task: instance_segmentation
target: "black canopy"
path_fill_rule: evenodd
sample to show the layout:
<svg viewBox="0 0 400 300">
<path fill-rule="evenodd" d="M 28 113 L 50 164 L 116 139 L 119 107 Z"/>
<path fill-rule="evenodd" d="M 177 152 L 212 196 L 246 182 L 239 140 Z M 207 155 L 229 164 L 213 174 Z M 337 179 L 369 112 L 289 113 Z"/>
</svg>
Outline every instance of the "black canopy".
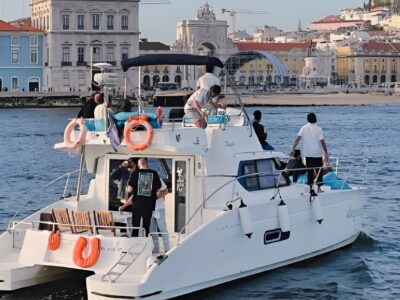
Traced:
<svg viewBox="0 0 400 300">
<path fill-rule="evenodd" d="M 122 67 L 125 72 L 132 67 L 144 66 L 153 65 L 207 65 L 211 67 L 217 66 L 218 67 L 223 68 L 223 63 L 219 59 L 215 57 L 184 54 L 151 54 L 147 55 L 144 55 L 128 59 L 122 61 Z"/>
</svg>

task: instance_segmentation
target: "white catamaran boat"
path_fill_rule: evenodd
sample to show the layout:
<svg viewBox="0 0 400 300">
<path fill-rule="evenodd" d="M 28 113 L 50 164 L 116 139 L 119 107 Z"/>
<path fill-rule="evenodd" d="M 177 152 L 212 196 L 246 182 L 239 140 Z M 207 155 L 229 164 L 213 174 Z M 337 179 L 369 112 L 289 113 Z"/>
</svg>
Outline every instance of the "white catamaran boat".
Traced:
<svg viewBox="0 0 400 300">
<path fill-rule="evenodd" d="M 363 187 L 349 184 L 337 178 L 333 184 L 324 186 L 325 193 L 312 197 L 306 184 L 292 182 L 286 169 L 280 168 L 284 153 L 272 151 L 263 151 L 238 94 L 237 101 L 240 109 L 228 108 L 224 115 L 210 116 L 207 129 L 195 128 L 188 119 L 174 120 L 164 117 L 160 109 L 154 114 L 144 112 L 142 108 L 123 117 L 114 116 L 115 126 L 123 126 L 124 138 L 120 144 L 111 135 L 114 124 L 104 126 L 111 121 L 75 119 L 68 124 L 64 136 L 64 142 L 55 145 L 55 149 L 82 155 L 76 195 L 66 197 L 20 221 L 12 220 L 7 231 L 0 236 L 0 289 L 10 291 L 54 280 L 66 275 L 72 270 L 85 270 L 94 272 L 86 279 L 88 299 L 163 299 L 175 297 L 307 259 L 352 244 L 360 234 Z M 170 192 L 166 197 L 166 221 L 172 249 L 153 254 L 153 235 L 161 236 L 166 233 L 145 233 L 142 227 L 132 228 L 131 212 L 119 212 L 114 180 L 109 176 L 113 168 L 130 157 L 146 157 L 157 167 L 161 178 L 165 180 Z M 233 90 L 234 85 L 222 63 L 215 57 L 184 55 L 147 55 L 125 60 L 122 65 L 125 71 L 132 67 L 151 65 L 212 65 L 222 68 Z M 86 192 L 82 192 L 82 177 L 84 172 L 93 174 Z M 139 237 L 131 237 L 132 230 L 140 231 Z M 130 130 L 140 126 L 147 130 Z"/>
</svg>

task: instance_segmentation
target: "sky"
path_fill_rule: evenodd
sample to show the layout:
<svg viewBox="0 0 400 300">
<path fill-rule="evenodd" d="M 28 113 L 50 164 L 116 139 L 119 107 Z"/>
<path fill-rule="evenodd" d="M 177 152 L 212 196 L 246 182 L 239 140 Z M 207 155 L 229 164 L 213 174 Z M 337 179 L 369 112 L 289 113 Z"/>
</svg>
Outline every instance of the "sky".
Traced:
<svg viewBox="0 0 400 300">
<path fill-rule="evenodd" d="M 268 14 L 236 14 L 236 19 L 237 29 L 241 30 L 245 29 L 248 33 L 253 33 L 257 27 L 262 27 L 265 25 L 274 26 L 286 31 L 296 30 L 300 19 L 304 29 L 308 24 L 325 16 L 338 14 L 341 9 L 360 6 L 363 6 L 364 0 L 307 0 L 303 1 L 297 0 L 208 0 L 209 4 L 214 11 L 218 20 L 226 20 L 230 26 L 232 18 L 227 14 L 222 14 L 221 9 L 236 10 L 266 11 Z M 176 23 L 182 20 L 186 20 L 195 19 L 197 15 L 197 9 L 206 3 L 206 0 L 170 0 L 170 4 L 157 4 L 147 5 L 141 4 L 139 12 L 141 38 L 146 38 L 150 41 L 157 41 L 172 45 L 175 40 L 175 35 Z M 0 0 L 0 19 L 7 21 L 29 16 L 30 14 L 30 0 Z M 168 0 L 159 0 L 163 3 Z"/>
</svg>

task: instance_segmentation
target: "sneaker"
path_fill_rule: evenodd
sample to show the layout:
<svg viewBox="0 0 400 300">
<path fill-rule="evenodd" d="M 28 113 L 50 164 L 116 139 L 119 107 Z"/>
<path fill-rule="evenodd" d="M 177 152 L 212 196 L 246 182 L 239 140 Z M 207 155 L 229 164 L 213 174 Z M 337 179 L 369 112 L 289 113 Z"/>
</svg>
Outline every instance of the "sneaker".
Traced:
<svg viewBox="0 0 400 300">
<path fill-rule="evenodd" d="M 319 195 L 313 190 L 310 191 L 310 196 L 315 197 Z"/>
</svg>

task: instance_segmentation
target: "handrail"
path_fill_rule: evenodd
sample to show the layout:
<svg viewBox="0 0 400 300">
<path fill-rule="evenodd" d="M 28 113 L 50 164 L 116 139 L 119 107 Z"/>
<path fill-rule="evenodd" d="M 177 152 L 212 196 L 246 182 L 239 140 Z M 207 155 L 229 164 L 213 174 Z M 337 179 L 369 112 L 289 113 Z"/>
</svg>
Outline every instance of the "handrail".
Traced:
<svg viewBox="0 0 400 300">
<path fill-rule="evenodd" d="M 28 225 L 32 228 L 35 228 L 35 225 L 38 224 L 37 226 L 41 224 L 52 225 L 53 231 L 55 228 L 55 226 L 76 227 L 87 227 L 93 229 L 98 229 L 96 228 L 102 229 L 106 228 L 107 229 L 113 229 L 111 228 L 120 229 L 133 230 L 137 230 L 141 233 L 139 237 L 144 237 L 145 235 L 145 230 L 143 227 L 123 226 L 113 226 L 86 224 L 66 224 L 54 222 L 46 221 L 42 221 L 38 220 L 40 221 L 33 221 L 29 222 L 23 221 L 12 221 L 11 223 L 11 227 L 7 229 L 9 231 L 16 230 L 18 225 Z M 98 235 L 96 234 L 89 234 L 92 235 Z"/>
<path fill-rule="evenodd" d="M 45 189 L 50 186 L 54 183 L 61 179 L 65 177 L 67 177 L 66 184 L 65 184 L 63 193 L 62 198 L 63 200 L 66 196 L 66 193 L 68 185 L 69 185 L 70 177 L 73 174 L 79 172 L 79 170 L 73 170 L 75 171 L 68 172 L 56 178 L 48 183 L 41 188 L 44 189 Z M 11 224 L 11 223 L 15 218 L 25 207 L 25 205 L 21 205 L 17 211 L 15 213 L 11 219 L 10 218 L 9 225 Z M 28 204 L 30 200 L 29 200 L 24 204 Z"/>
<path fill-rule="evenodd" d="M 180 231 L 178 235 L 178 243 L 179 245 L 181 236 L 187 227 L 201 209 L 211 198 L 221 190 L 232 183 L 244 178 L 258 176 L 265 176 L 279 174 L 278 180 L 277 180 L 275 188 L 279 188 L 279 184 L 282 174 L 288 171 L 303 171 L 314 170 L 318 169 L 321 173 L 324 167 L 312 167 L 308 168 L 287 169 L 264 172 L 260 172 L 249 174 L 238 176 L 230 180 L 219 187 L 205 199 L 203 201 L 201 205 L 194 211 L 192 215 L 185 224 Z M 336 165 L 336 169 L 353 170 L 350 168 L 340 168 Z M 315 176 L 314 183 L 312 184 L 318 184 L 317 180 L 318 176 Z M 344 183 L 347 180 L 341 179 Z M 366 159 L 366 163 L 368 163 L 368 159 Z M 343 187 L 342 184 L 341 191 Z M 228 176 L 223 176 L 226 177 Z"/>
</svg>

